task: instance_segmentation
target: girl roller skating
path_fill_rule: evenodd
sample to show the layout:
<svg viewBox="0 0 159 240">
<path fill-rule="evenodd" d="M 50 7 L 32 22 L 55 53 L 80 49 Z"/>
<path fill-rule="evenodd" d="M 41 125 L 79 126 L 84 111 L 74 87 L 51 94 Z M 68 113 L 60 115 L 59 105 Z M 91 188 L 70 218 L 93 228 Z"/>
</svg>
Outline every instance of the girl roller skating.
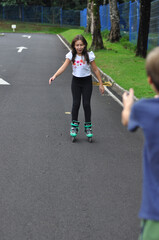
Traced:
<svg viewBox="0 0 159 240">
<path fill-rule="evenodd" d="M 72 63 L 72 82 L 71 87 L 73 99 L 72 112 L 72 119 L 70 133 L 70 135 L 72 138 L 73 143 L 79 131 L 79 126 L 78 115 L 81 102 L 81 96 L 82 98 L 83 106 L 85 118 L 85 122 L 84 127 L 86 135 L 91 143 L 93 134 L 92 132 L 91 113 L 91 106 L 92 84 L 91 67 L 95 74 L 98 79 L 99 83 L 99 89 L 102 94 L 104 93 L 104 89 L 101 78 L 100 73 L 95 63 L 95 56 L 93 52 L 87 52 L 87 42 L 85 38 L 81 35 L 77 35 L 72 41 L 71 46 L 72 51 L 66 54 L 66 59 L 64 63 L 57 71 L 49 80 L 49 84 L 54 81 L 56 77 L 63 73 L 70 63 Z"/>
</svg>

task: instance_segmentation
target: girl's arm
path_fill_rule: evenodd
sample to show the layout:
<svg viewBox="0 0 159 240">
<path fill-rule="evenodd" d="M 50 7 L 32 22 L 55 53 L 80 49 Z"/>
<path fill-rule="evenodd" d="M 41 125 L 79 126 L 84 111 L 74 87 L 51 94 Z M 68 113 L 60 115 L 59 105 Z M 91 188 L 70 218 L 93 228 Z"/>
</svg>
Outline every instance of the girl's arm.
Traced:
<svg viewBox="0 0 159 240">
<path fill-rule="evenodd" d="M 51 82 L 55 80 L 55 78 L 59 76 L 59 75 L 63 73 L 70 63 L 71 61 L 67 58 L 63 64 L 57 71 L 49 80 L 49 84 L 51 84 Z"/>
<path fill-rule="evenodd" d="M 93 61 L 89 64 L 91 64 L 92 69 L 96 76 L 99 82 L 99 89 L 101 93 L 102 94 L 103 94 L 105 89 L 104 88 L 100 74 L 98 67 L 96 65 L 95 61 Z"/>
</svg>

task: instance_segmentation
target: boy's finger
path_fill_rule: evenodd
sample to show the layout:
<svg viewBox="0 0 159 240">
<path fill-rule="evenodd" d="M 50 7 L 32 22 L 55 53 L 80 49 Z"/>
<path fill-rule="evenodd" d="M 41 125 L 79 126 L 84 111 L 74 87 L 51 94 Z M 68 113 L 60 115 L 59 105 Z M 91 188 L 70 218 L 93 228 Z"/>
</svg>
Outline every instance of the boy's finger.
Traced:
<svg viewBox="0 0 159 240">
<path fill-rule="evenodd" d="M 133 88 L 130 88 L 129 90 L 129 94 L 132 98 L 134 96 L 134 92 Z"/>
<path fill-rule="evenodd" d="M 122 96 L 122 99 L 125 99 L 128 95 L 127 91 L 126 93 L 125 91 Z"/>
</svg>

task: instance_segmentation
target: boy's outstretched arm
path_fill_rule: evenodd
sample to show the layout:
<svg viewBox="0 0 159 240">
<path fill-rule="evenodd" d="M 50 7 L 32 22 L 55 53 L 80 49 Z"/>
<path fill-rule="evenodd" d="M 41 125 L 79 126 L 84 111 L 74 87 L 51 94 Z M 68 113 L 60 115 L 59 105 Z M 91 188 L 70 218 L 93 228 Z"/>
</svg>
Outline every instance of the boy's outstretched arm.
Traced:
<svg viewBox="0 0 159 240">
<path fill-rule="evenodd" d="M 123 97 L 122 95 L 123 104 L 123 108 L 121 116 L 121 120 L 123 125 L 126 126 L 128 125 L 129 121 L 130 114 L 132 106 L 134 102 L 134 91 L 131 87 L 131 89 L 129 89 L 129 94 L 128 92 L 124 92 Z"/>
<path fill-rule="evenodd" d="M 51 82 L 55 80 L 55 78 L 59 76 L 59 75 L 63 73 L 70 63 L 71 61 L 68 59 L 66 59 L 62 66 L 58 69 L 56 73 L 49 79 L 49 84 L 51 84 Z"/>
</svg>

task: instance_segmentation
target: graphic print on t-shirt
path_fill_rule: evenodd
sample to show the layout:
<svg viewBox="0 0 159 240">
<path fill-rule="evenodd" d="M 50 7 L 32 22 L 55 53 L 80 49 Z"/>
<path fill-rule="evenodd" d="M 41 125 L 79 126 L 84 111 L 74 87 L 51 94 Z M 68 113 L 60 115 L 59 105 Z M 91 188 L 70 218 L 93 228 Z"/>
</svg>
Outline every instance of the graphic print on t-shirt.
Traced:
<svg viewBox="0 0 159 240">
<path fill-rule="evenodd" d="M 85 65 L 85 61 L 81 59 L 82 60 L 77 60 L 76 62 L 76 59 L 73 65 L 74 68 L 77 68 L 79 66 Z"/>
</svg>

